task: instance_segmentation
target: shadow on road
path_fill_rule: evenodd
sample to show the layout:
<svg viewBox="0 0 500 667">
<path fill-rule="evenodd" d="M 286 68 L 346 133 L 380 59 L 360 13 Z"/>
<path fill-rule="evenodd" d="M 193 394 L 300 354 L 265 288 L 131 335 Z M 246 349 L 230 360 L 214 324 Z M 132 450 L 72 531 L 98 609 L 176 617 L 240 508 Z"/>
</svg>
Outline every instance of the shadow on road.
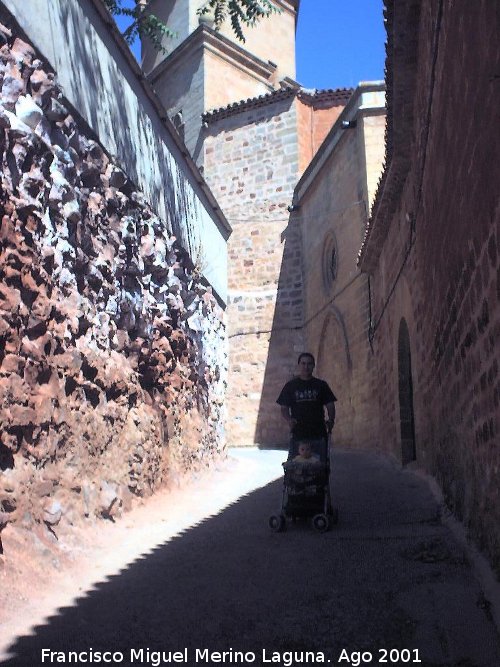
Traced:
<svg viewBox="0 0 500 667">
<path fill-rule="evenodd" d="M 463 580 L 467 570 L 462 556 L 451 549 L 439 562 L 429 563 L 412 557 L 417 540 L 443 540 L 443 527 L 439 524 L 437 506 L 423 482 L 373 457 L 342 453 L 334 456 L 334 501 L 340 507 L 340 525 L 329 533 L 316 534 L 307 523 L 293 525 L 283 534 L 270 533 L 266 519 L 279 505 L 281 484 L 279 480 L 245 496 L 219 514 L 209 518 L 143 556 L 47 620 L 45 624 L 35 628 L 33 636 L 20 637 L 10 649 L 11 658 L 0 664 L 15 667 L 58 664 L 57 657 L 42 659 L 42 649 L 64 652 L 68 663 L 68 651 L 109 651 L 122 653 L 124 659 L 111 664 L 155 664 L 145 651 L 164 651 L 163 665 L 170 651 L 187 651 L 187 665 L 214 663 L 195 659 L 196 649 L 253 651 L 256 655 L 253 665 L 262 665 L 262 651 L 324 651 L 334 664 L 343 648 L 374 651 L 381 647 L 421 649 L 415 630 L 418 623 L 400 598 L 413 586 Z"/>
</svg>

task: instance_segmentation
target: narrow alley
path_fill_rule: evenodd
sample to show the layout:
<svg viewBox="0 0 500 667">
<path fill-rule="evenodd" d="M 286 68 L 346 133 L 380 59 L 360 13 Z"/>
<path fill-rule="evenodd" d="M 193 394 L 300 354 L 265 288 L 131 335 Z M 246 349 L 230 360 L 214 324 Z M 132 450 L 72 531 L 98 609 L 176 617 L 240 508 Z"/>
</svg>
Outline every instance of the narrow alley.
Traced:
<svg viewBox="0 0 500 667">
<path fill-rule="evenodd" d="M 248 485 L 250 476 L 265 484 L 162 544 L 95 586 L 74 603 L 61 608 L 29 636 L 20 637 L 8 649 L 10 657 L 0 664 L 13 667 L 36 667 L 43 664 L 106 662 L 110 664 L 267 664 L 398 665 L 407 664 L 428 667 L 493 667 L 500 664 L 500 645 L 489 608 L 463 548 L 440 518 L 440 506 L 423 478 L 375 454 L 336 451 L 333 460 L 333 497 L 340 514 L 339 524 L 329 532 L 318 535 L 307 522 L 290 525 L 284 533 L 271 533 L 266 518 L 280 506 L 281 478 L 265 483 L 278 475 L 283 452 L 250 450 L 235 451 L 238 462 L 233 474 L 219 473 L 211 482 L 213 495 L 222 496 L 238 483 Z"/>
<path fill-rule="evenodd" d="M 343 3 L 314 0 L 0 0 L 0 625 L 0 667 L 45 667 L 49 665 L 217 665 L 490 667 L 500 667 L 500 201 L 499 196 L 500 2 L 453 0 L 384 0 Z M 323 434 L 324 405 L 335 437 L 331 484 L 338 523 L 325 533 L 300 520 L 278 533 L 270 530 L 269 517 L 280 511 L 284 453 L 295 420 L 307 441 Z M 304 355 L 315 383 L 295 390 L 306 409 L 299 415 L 286 395 Z M 376 73 L 350 69 L 370 39 L 385 60 Z M 323 57 L 316 28 L 302 42 L 299 36 L 309 8 L 336 52 Z M 245 7 L 247 42 L 235 29 Z M 300 68 L 307 58 L 313 77 L 303 81 Z M 349 49 L 335 38 L 333 27 L 348 37 Z M 140 63 L 131 50 L 129 36 L 141 50 Z"/>
</svg>

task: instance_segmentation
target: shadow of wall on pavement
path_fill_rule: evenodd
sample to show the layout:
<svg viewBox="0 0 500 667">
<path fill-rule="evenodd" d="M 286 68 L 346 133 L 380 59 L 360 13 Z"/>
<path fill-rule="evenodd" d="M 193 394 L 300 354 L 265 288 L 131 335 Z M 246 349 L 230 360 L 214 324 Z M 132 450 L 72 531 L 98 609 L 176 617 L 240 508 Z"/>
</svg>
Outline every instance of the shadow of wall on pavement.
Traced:
<svg viewBox="0 0 500 667">
<path fill-rule="evenodd" d="M 1 663 L 7 667 L 32 667 L 41 663 L 42 648 L 54 651 L 118 651 L 125 655 L 122 665 L 140 664 L 140 659 L 130 660 L 131 651 L 181 651 L 188 650 L 187 665 L 195 664 L 195 649 L 252 651 L 259 656 L 261 651 L 323 651 L 334 662 L 343 648 L 373 650 L 385 646 L 426 649 L 418 644 L 431 636 L 415 636 L 415 620 L 410 609 L 402 609 L 400 595 L 419 595 L 420 588 L 438 586 L 443 604 L 451 604 L 459 588 L 473 612 L 484 616 L 480 631 L 493 636 L 483 611 L 476 607 L 477 588 L 470 585 L 470 569 L 447 530 L 439 522 L 439 508 L 426 482 L 371 453 L 335 452 L 333 459 L 333 499 L 340 509 L 340 524 L 328 533 L 316 534 L 307 522 L 296 522 L 284 533 L 272 533 L 267 526 L 268 515 L 277 509 L 281 492 L 280 479 L 239 499 L 227 508 L 141 556 L 116 575 L 101 583 L 34 629 L 34 635 L 21 637 L 9 648 L 12 657 Z M 433 550 L 442 557 L 429 563 L 421 561 L 423 539 L 428 553 Z M 446 580 L 455 581 L 454 586 L 436 584 L 436 568 Z M 427 633 L 440 609 L 430 610 L 431 616 L 423 627 Z M 392 539 L 373 539 L 375 527 Z M 263 664 L 258 656 L 254 664 Z"/>
</svg>

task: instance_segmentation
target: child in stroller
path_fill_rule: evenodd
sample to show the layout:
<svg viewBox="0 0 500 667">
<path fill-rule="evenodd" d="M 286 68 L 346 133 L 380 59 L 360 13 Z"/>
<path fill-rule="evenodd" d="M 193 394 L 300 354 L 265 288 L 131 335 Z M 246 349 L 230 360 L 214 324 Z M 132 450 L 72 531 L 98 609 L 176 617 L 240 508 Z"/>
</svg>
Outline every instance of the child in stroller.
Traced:
<svg viewBox="0 0 500 667">
<path fill-rule="evenodd" d="M 330 495 L 329 477 L 330 469 L 328 438 L 323 438 L 312 440 L 291 440 L 288 460 L 282 464 L 284 469 L 284 476 L 282 498 L 282 505 L 280 513 L 270 517 L 269 522 L 270 527 L 275 533 L 285 530 L 288 518 L 295 522 L 298 518 L 312 518 L 312 525 L 319 532 L 324 532 L 338 520 L 337 512 L 332 507 Z"/>
<path fill-rule="evenodd" d="M 320 459 L 319 455 L 315 454 L 312 447 L 311 442 L 302 440 L 297 443 L 297 447 L 298 453 L 293 459 L 294 462 L 307 463 L 320 463 Z"/>
</svg>

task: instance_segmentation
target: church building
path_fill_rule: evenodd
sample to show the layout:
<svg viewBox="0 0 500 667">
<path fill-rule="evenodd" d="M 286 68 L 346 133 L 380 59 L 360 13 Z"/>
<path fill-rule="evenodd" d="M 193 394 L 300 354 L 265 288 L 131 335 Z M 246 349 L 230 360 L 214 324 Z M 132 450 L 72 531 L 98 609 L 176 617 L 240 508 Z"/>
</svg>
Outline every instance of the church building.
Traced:
<svg viewBox="0 0 500 667">
<path fill-rule="evenodd" d="M 280 12 L 245 30 L 245 43 L 239 43 L 229 25 L 216 32 L 210 17 L 196 14 L 204 0 L 158 0 L 150 7 L 176 34 L 175 38 L 165 38 L 166 54 L 144 44 L 142 66 L 233 229 L 228 245 L 228 289 L 227 320 L 229 348 L 226 437 L 228 445 L 272 445 L 286 442 L 287 432 L 275 402 L 282 385 L 295 373 L 298 353 L 307 349 L 317 352 L 317 329 L 306 326 L 307 315 L 317 300 L 317 293 L 305 291 L 304 262 L 310 260 L 310 250 L 322 245 L 325 228 L 331 227 L 328 238 L 342 238 L 343 248 L 337 247 L 339 264 L 347 274 L 356 270 L 356 255 L 361 243 L 370 197 L 381 171 L 384 140 L 384 84 L 361 84 L 357 89 L 345 88 L 329 90 L 306 89 L 296 81 L 295 58 L 295 34 L 300 0 L 275 0 Z M 322 234 L 314 238 L 315 221 L 301 216 L 295 188 L 307 170 L 309 197 L 312 173 L 326 193 L 335 191 L 339 167 L 360 204 L 339 219 L 327 206 L 314 212 Z M 343 366 L 348 325 L 332 329 L 331 348 L 322 347 L 317 372 L 335 387 L 349 387 L 339 399 L 345 418 L 353 419 L 350 378 L 332 376 L 338 369 L 352 376 L 353 364 Z M 355 308 L 359 314 L 354 319 L 344 313 L 340 321 L 358 322 L 359 317 L 366 318 L 366 290 L 357 285 L 342 308 Z M 321 249 L 309 272 L 313 276 L 324 262 Z M 347 446 L 352 444 L 352 428 L 346 428 L 342 438 Z M 198 259 L 202 271 L 206 260 L 201 247 Z M 366 134 L 366 119 L 372 116 L 376 119 Z M 350 118 L 353 127 L 346 133 L 342 127 Z M 343 230 L 335 237 L 333 224 L 340 224 Z M 331 357 L 342 349 L 340 363 Z M 344 167 L 337 164 L 341 153 Z M 322 155 L 320 167 L 315 156 Z"/>
</svg>

